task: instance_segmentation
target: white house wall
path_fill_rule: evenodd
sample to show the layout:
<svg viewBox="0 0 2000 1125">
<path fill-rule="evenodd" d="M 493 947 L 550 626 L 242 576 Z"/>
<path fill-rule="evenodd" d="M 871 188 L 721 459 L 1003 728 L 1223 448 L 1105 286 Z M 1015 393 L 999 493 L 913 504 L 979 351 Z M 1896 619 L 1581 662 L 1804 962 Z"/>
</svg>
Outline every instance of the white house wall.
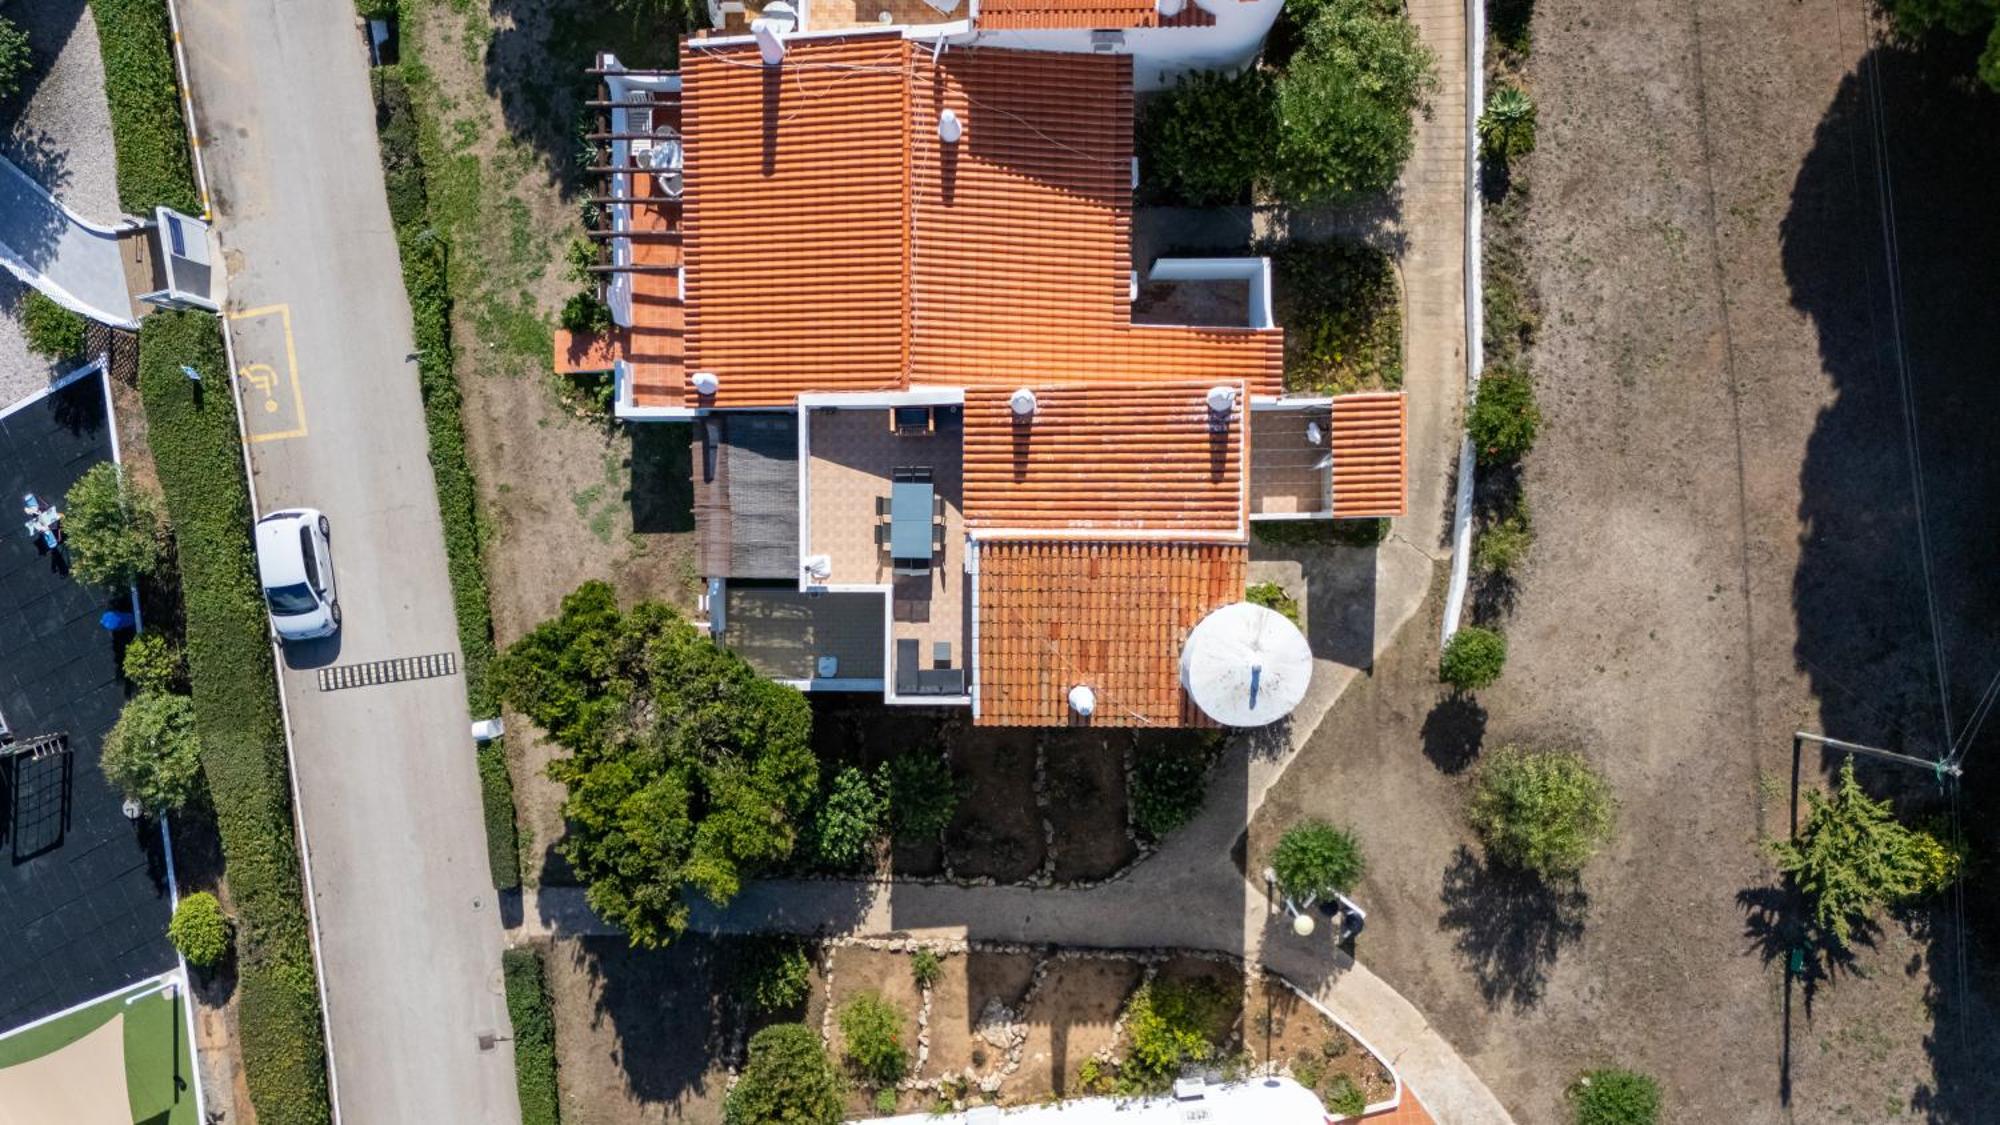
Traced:
<svg viewBox="0 0 2000 1125">
<path fill-rule="evenodd" d="M 1207 0 L 1197 5 L 1216 17 L 1214 26 L 1124 29 L 1118 52 L 1134 56 L 1134 88 L 1142 93 L 1171 87 L 1180 74 L 1201 69 L 1234 70 L 1252 61 L 1281 9 L 1281 0 Z M 978 45 L 1087 54 L 1095 50 L 1092 31 L 1084 29 L 1025 29 L 1021 30 L 980 30 L 974 37 Z"/>
</svg>

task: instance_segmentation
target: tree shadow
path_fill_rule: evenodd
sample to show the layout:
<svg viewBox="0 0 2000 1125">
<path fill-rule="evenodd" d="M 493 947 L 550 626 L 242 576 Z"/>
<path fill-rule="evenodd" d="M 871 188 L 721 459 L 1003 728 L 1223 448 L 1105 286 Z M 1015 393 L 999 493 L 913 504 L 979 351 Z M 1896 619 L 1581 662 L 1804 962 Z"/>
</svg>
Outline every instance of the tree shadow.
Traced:
<svg viewBox="0 0 2000 1125">
<path fill-rule="evenodd" d="M 669 1105 L 687 1097 L 707 1094 L 710 1063 L 725 1046 L 724 1021 L 733 1006 L 727 994 L 730 965 L 723 942 L 690 935 L 661 950 L 633 949 L 623 936 L 580 938 L 567 948 L 572 965 L 595 979 L 595 1009 L 600 1025 L 608 1021 L 616 1032 L 611 1054 L 623 1075 L 630 1096 L 644 1103 Z"/>
<path fill-rule="evenodd" d="M 1488 718 L 1486 709 L 1471 694 L 1455 693 L 1440 699 L 1425 718 L 1421 730 L 1424 754 L 1440 772 L 1450 775 L 1460 774 L 1476 761 L 1482 746 Z"/>
<path fill-rule="evenodd" d="M 1453 947 L 1475 976 L 1482 997 L 1491 1009 L 1507 1004 L 1520 1013 L 1537 1007 L 1544 993 L 1549 970 L 1564 948 L 1580 940 L 1589 906 L 1589 896 L 1578 883 L 1553 883 L 1478 857 L 1468 848 L 1460 845 L 1443 875 L 1440 896 L 1444 909 L 1438 926 L 1457 934 Z"/>
</svg>

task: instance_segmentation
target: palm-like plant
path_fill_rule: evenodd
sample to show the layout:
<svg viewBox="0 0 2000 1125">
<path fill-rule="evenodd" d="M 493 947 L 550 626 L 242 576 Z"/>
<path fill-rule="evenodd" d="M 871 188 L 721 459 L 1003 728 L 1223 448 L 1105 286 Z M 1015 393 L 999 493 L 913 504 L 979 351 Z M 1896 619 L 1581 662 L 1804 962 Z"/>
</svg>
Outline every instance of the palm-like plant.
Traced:
<svg viewBox="0 0 2000 1125">
<path fill-rule="evenodd" d="M 1517 85 L 1500 85 L 1490 93 L 1477 125 L 1484 155 L 1490 160 L 1505 163 L 1530 152 L 1534 149 L 1537 111 L 1533 99 Z"/>
</svg>

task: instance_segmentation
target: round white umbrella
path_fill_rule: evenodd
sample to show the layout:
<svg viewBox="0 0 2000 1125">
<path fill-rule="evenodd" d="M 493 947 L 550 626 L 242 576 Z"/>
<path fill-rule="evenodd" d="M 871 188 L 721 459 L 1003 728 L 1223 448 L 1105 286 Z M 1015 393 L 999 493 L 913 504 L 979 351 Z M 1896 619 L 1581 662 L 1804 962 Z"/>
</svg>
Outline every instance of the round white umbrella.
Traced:
<svg viewBox="0 0 2000 1125">
<path fill-rule="evenodd" d="M 1193 628 L 1182 649 L 1180 671 L 1182 685 L 1205 715 L 1227 727 L 1259 727 L 1288 715 L 1302 701 L 1310 682 L 1313 660 L 1308 642 L 1295 625 L 1274 610 L 1241 601 L 1215 610 Z"/>
</svg>

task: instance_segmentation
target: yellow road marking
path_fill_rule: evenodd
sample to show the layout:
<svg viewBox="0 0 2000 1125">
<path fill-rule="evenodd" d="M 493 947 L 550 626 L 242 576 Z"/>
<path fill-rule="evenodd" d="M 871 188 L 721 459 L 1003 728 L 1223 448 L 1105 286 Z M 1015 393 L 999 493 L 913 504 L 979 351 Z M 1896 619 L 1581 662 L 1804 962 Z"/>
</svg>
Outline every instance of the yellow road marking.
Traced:
<svg viewBox="0 0 2000 1125">
<path fill-rule="evenodd" d="M 244 406 L 249 415 L 245 420 L 248 441 L 253 443 L 306 436 L 308 431 L 288 305 L 276 304 L 229 313 L 229 320 L 242 321 L 272 315 L 278 315 L 282 327 L 287 367 L 286 380 L 290 386 L 293 409 L 292 428 L 280 431 L 259 432 L 253 423 L 261 414 L 278 414 L 282 408 L 279 399 L 279 375 L 270 364 L 252 362 L 242 364 L 235 375 L 255 394 L 243 395 Z M 261 411 L 252 404 L 262 403 Z"/>
</svg>

